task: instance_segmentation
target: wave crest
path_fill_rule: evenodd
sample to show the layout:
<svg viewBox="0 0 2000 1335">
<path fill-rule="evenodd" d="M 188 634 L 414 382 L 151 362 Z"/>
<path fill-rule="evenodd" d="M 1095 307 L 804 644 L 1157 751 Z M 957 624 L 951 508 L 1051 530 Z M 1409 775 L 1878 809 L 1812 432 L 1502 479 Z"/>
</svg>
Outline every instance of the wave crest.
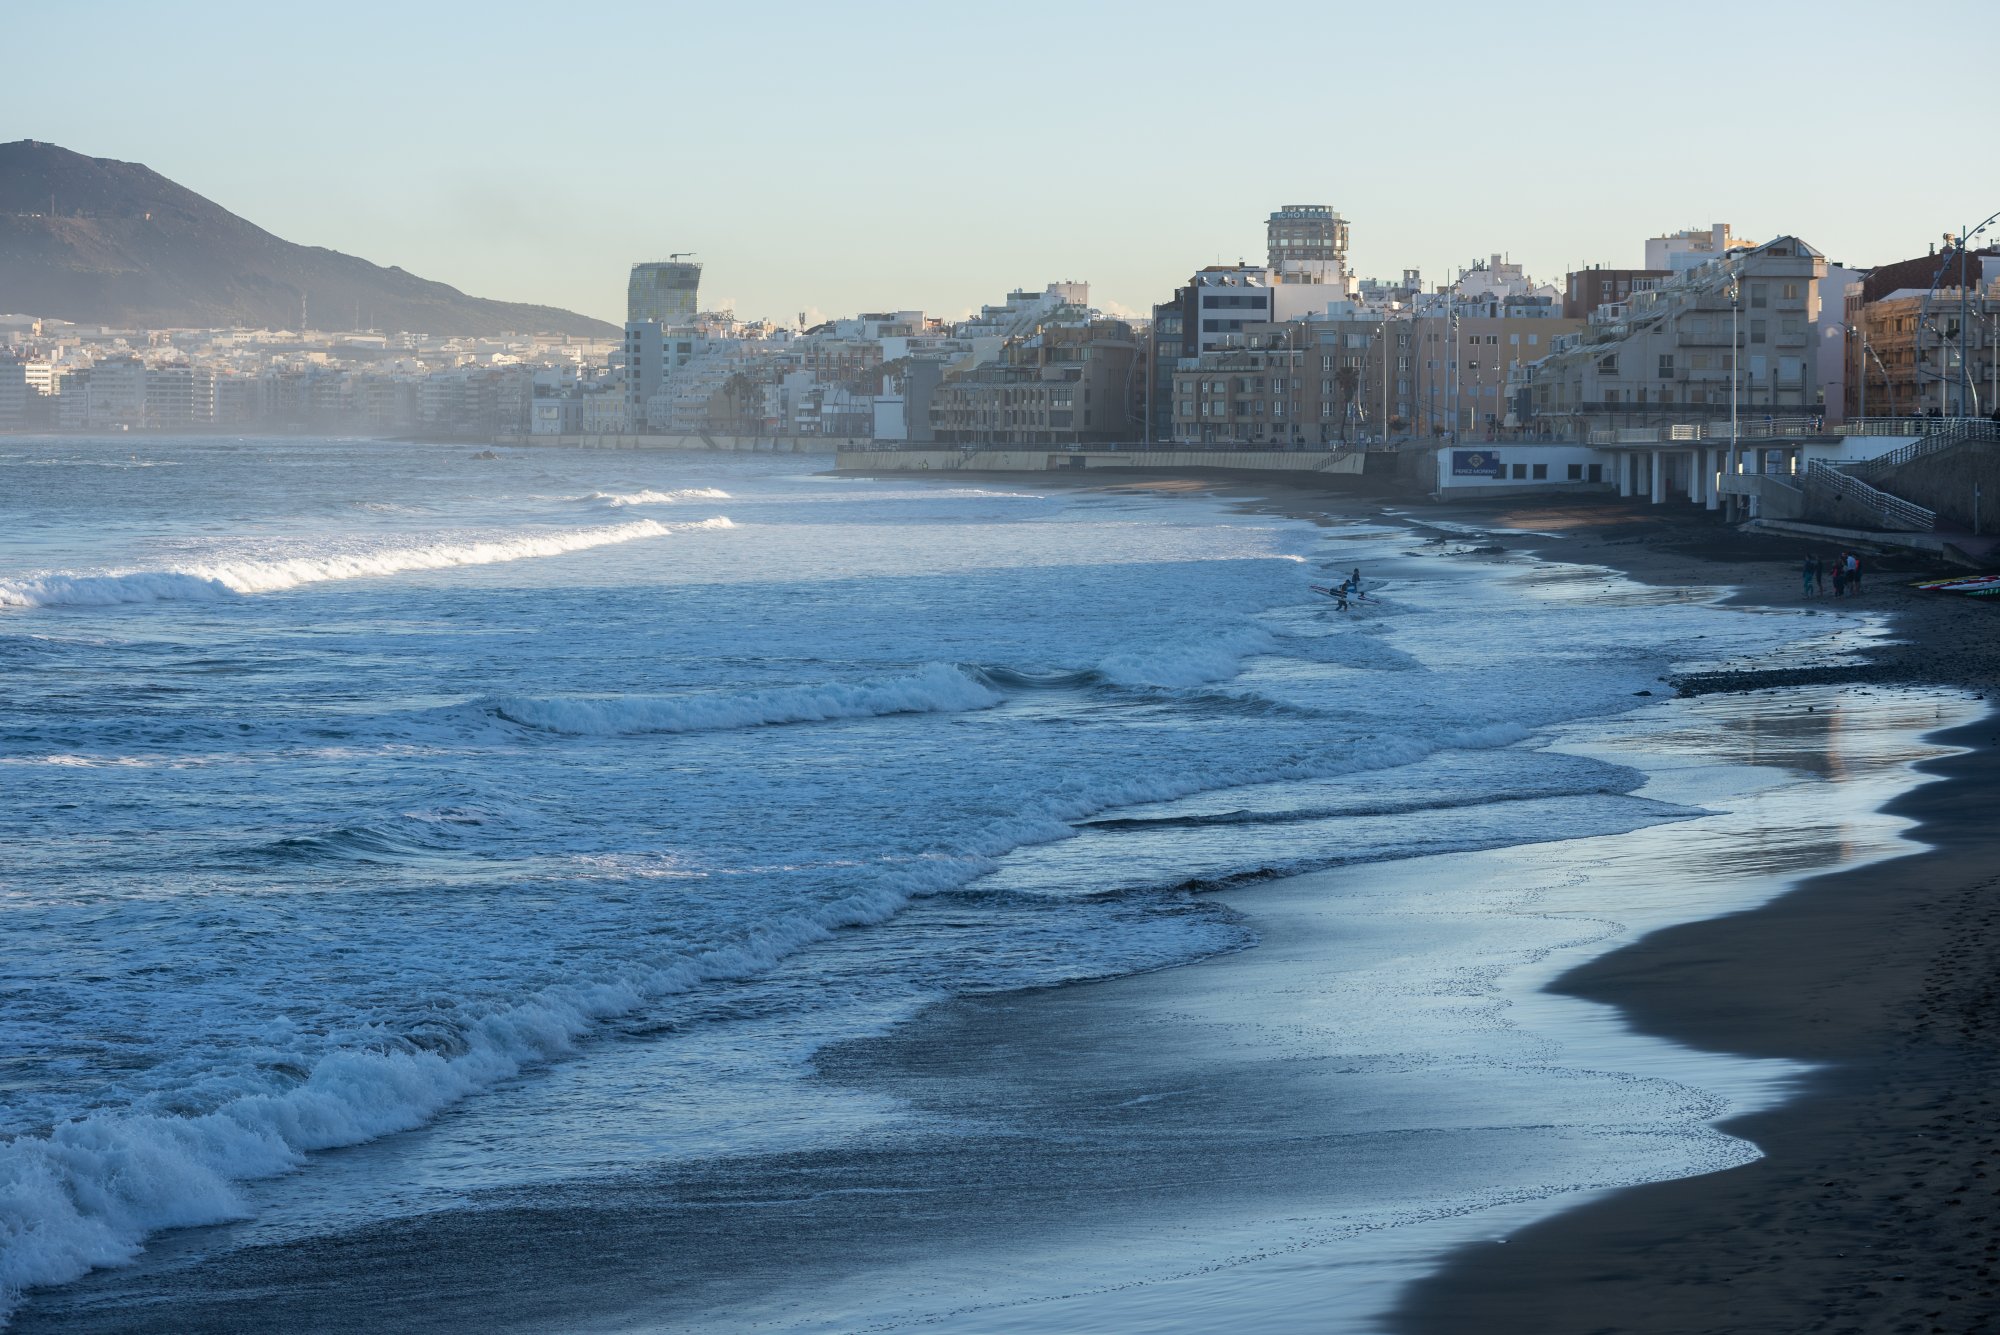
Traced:
<svg viewBox="0 0 2000 1335">
<path fill-rule="evenodd" d="M 273 592 L 309 584 L 561 555 L 596 547 L 667 535 L 677 529 L 734 527 L 728 519 L 719 517 L 695 524 L 670 527 L 649 519 L 593 528 L 477 540 L 455 537 L 410 546 L 307 555 L 289 558 L 198 563 L 156 571 L 143 570 L 86 574 L 55 573 L 17 580 L 0 580 L 0 607 L 102 606 L 169 601 L 217 601 L 247 594 Z"/>
<path fill-rule="evenodd" d="M 716 488 L 691 488 L 663 492 L 649 489 L 628 493 L 593 492 L 575 499 L 581 502 L 616 508 L 644 505 L 667 504 L 696 499 L 731 499 L 730 493 Z"/>
</svg>

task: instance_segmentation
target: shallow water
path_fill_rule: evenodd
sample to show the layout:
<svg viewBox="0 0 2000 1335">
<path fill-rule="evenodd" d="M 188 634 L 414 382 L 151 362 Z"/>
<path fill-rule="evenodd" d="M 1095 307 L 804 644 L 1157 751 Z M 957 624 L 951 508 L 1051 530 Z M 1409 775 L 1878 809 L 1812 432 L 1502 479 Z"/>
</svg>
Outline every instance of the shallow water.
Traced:
<svg viewBox="0 0 2000 1335">
<path fill-rule="evenodd" d="M 938 998 L 1151 969 L 1250 944 L 1239 919 L 1205 890 L 1262 875 L 1630 830 L 1698 817 L 1697 802 L 1651 793 L 1625 757 L 1547 750 L 1555 732 L 1630 710 L 1674 663 L 1750 657 L 1826 625 L 1724 611 L 1699 598 L 1579 597 L 1545 565 L 1436 557 L 1391 521 L 1313 526 L 1199 498 L 830 478 L 813 459 L 522 451 L 476 460 L 468 450 L 348 441 L 13 442 L 0 451 L 0 650 L 11 698 L 0 723 L 6 1007 L 0 1014 L 0 1284 L 45 1286 L 176 1243 L 159 1229 L 241 1219 L 222 1246 L 274 1246 L 619 1174 L 833 1146 L 926 1120 L 905 1099 L 808 1080 L 816 1050 L 892 1026 Z M 1306 588 L 1361 564 L 1375 601 L 1344 617 Z"/>
</svg>

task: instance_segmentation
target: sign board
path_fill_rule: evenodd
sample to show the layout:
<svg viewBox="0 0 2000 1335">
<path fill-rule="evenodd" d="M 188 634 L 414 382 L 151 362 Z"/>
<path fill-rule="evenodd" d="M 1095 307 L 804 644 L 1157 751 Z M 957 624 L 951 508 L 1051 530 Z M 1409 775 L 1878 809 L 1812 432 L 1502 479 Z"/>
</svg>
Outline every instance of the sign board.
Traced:
<svg viewBox="0 0 2000 1335">
<path fill-rule="evenodd" d="M 1453 477 L 1486 477 L 1500 480 L 1504 474 L 1499 452 L 1493 450 L 1455 451 L 1451 455 L 1451 472 Z"/>
</svg>

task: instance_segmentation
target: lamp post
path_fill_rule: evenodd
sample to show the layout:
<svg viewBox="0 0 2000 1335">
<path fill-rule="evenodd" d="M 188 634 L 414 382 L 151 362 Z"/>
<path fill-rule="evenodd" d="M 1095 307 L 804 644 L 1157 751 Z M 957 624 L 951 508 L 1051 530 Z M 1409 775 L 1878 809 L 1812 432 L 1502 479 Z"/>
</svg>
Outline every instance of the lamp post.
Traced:
<svg viewBox="0 0 2000 1335">
<path fill-rule="evenodd" d="M 1738 332 L 1741 292 L 1739 279 L 1733 273 L 1728 279 L 1725 291 L 1731 303 L 1730 388 L 1730 442 L 1728 475 L 1734 478 L 1740 471 L 1740 445 L 1738 403 L 1739 384 L 1738 375 L 1739 356 L 1738 345 Z"/>
</svg>

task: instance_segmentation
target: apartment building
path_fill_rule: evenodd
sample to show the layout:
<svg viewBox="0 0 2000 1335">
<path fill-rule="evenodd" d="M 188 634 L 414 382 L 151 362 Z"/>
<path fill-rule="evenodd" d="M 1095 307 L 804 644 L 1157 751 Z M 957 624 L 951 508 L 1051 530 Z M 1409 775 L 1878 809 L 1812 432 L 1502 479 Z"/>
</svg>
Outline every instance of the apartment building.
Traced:
<svg viewBox="0 0 2000 1335">
<path fill-rule="evenodd" d="M 1877 267 L 1848 289 L 1845 313 L 1844 410 L 1847 416 L 1891 416 L 1911 414 L 1990 415 L 2000 402 L 2000 249 L 1969 252 L 1963 265 L 1954 251 L 1928 255 Z"/>
<path fill-rule="evenodd" d="M 1558 340 L 1556 351 L 1524 374 L 1522 408 L 1543 427 L 1582 438 L 1592 431 L 1710 419 L 1729 414 L 1733 382 L 1739 412 L 1760 417 L 1816 416 L 1818 406 L 1810 344 L 1827 263 L 1820 253 L 1795 237 L 1784 236 L 1756 247 L 1738 248 L 1617 305 L 1602 307 L 1583 330 Z"/>
<path fill-rule="evenodd" d="M 1561 312 L 1563 319 L 1584 320 L 1604 305 L 1627 302 L 1637 291 L 1647 290 L 1672 277 L 1674 271 L 1663 269 L 1622 269 L 1593 266 L 1587 269 L 1573 271 L 1567 274 Z"/>
<path fill-rule="evenodd" d="M 1645 268 L 1675 274 L 1683 273 L 1725 257 L 1733 250 L 1750 248 L 1754 243 L 1734 236 L 1730 223 L 1715 223 L 1706 228 L 1692 228 L 1647 239 L 1645 243 Z"/>
<path fill-rule="evenodd" d="M 28 416 L 29 387 L 26 364 L 12 358 L 0 357 L 0 428 L 20 427 Z"/>
<path fill-rule="evenodd" d="M 1009 341 L 999 358 L 943 380 L 931 393 L 929 411 L 932 434 L 938 442 L 963 445 L 1043 445 L 1069 447 L 1137 440 L 1143 427 L 1143 376 L 1138 336 L 1129 324 L 1113 319 L 1081 317 L 1071 321 L 1046 323 L 1027 336 Z"/>
</svg>

